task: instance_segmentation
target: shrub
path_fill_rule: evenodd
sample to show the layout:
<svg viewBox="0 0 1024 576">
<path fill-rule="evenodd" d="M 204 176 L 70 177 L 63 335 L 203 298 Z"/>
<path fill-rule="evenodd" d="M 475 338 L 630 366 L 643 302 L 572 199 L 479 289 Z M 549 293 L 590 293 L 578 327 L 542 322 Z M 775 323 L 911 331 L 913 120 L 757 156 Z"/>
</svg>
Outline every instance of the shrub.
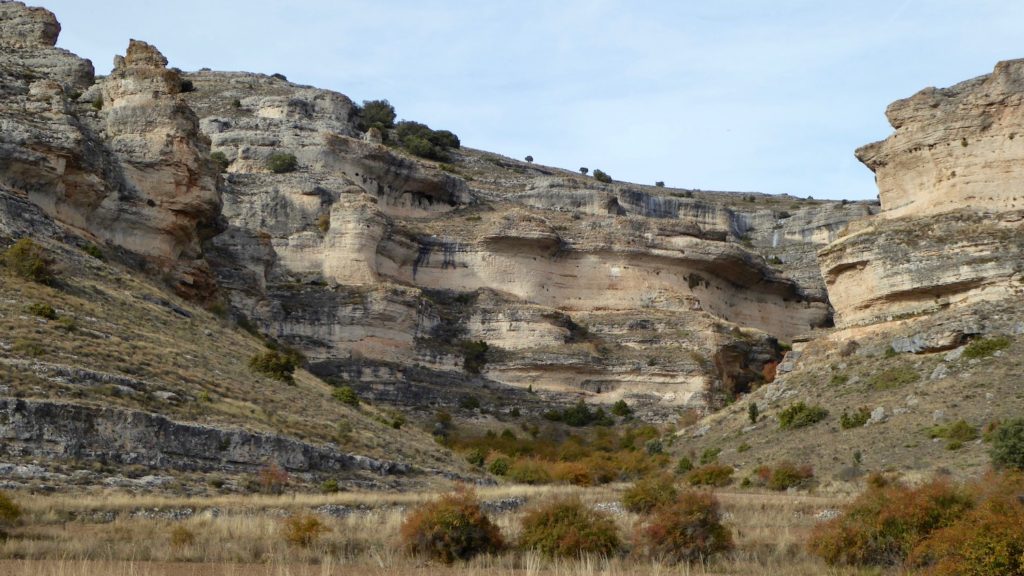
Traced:
<svg viewBox="0 0 1024 576">
<path fill-rule="evenodd" d="M 297 352 L 290 351 L 282 352 L 275 350 L 270 350 L 265 352 L 256 354 L 250 359 L 249 364 L 250 369 L 270 377 L 284 382 L 293 383 L 294 381 L 293 375 L 301 360 Z"/>
<path fill-rule="evenodd" d="M 599 169 L 595 169 L 593 173 L 593 177 L 600 182 L 605 183 L 612 183 L 612 178 L 608 174 Z"/>
<path fill-rule="evenodd" d="M 488 466 L 488 470 L 491 474 L 499 476 L 505 476 L 511 467 L 511 461 L 506 457 L 501 456 L 493 459 Z"/>
<path fill-rule="evenodd" d="M 531 156 L 533 155 L 528 155 L 525 157 L 525 161 L 529 163 L 532 163 L 534 160 L 535 159 Z"/>
<path fill-rule="evenodd" d="M 480 374 L 483 369 L 487 364 L 489 347 L 486 342 L 481 340 L 477 341 L 463 341 L 461 345 L 463 354 L 463 367 L 465 371 L 471 374 Z"/>
<path fill-rule="evenodd" d="M 442 161 L 448 160 L 448 150 L 459 148 L 461 144 L 457 136 L 451 132 L 446 130 L 435 131 L 425 124 L 411 121 L 401 121 L 396 126 L 395 133 L 401 146 L 411 154 L 430 159 Z"/>
<path fill-rule="evenodd" d="M 614 520 L 609 515 L 588 508 L 577 498 L 550 501 L 526 513 L 522 520 L 522 530 L 520 536 L 520 546 L 525 549 L 536 550 L 547 556 L 578 557 L 585 554 L 592 554 L 609 556 L 615 553 L 622 547 Z"/>
<path fill-rule="evenodd" d="M 700 560 L 717 553 L 729 551 L 733 548 L 733 539 L 730 531 L 721 524 L 721 515 L 718 501 L 712 494 L 703 492 L 684 492 L 677 499 L 655 510 L 648 522 L 638 532 L 638 542 L 648 555 L 660 561 L 685 562 Z"/>
<path fill-rule="evenodd" d="M 721 451 L 721 448 L 706 448 L 702 453 L 699 460 L 699 464 L 703 465 L 710 464 L 716 462 Z"/>
<path fill-rule="evenodd" d="M 15 504 L 6 493 L 0 491 L 0 535 L 4 534 L 3 529 L 13 526 L 20 518 L 22 514 L 20 507 Z"/>
<path fill-rule="evenodd" d="M 44 303 L 34 303 L 28 307 L 28 311 L 32 314 L 36 316 L 50 320 L 56 320 L 58 316 L 55 310 L 51 305 Z"/>
<path fill-rule="evenodd" d="M 905 366 L 900 366 L 887 369 L 870 377 L 867 382 L 868 388 L 877 391 L 893 389 L 901 387 L 918 381 L 920 377 L 918 373 L 912 368 Z"/>
<path fill-rule="evenodd" d="M 779 464 L 772 470 L 767 480 L 766 486 L 770 489 L 780 491 L 800 486 L 810 479 L 814 476 L 813 470 L 810 465 L 797 466 L 791 462 L 786 461 Z"/>
<path fill-rule="evenodd" d="M 984 358 L 992 355 L 996 352 L 1010 346 L 1011 341 L 1008 337 L 1002 336 L 996 336 L 998 337 L 977 339 L 971 341 L 964 350 L 963 357 L 967 359 L 971 359 Z"/>
<path fill-rule="evenodd" d="M 579 486 L 590 486 L 596 483 L 591 466 L 583 462 L 558 462 L 551 466 L 550 474 L 554 481 Z"/>
<path fill-rule="evenodd" d="M 663 181 L 656 181 L 655 184 L 656 187 L 665 187 L 665 182 Z"/>
<path fill-rule="evenodd" d="M 466 560 L 483 553 L 496 553 L 504 547 L 504 541 L 499 529 L 484 513 L 475 494 L 468 489 L 461 489 L 419 507 L 403 523 L 400 533 L 404 548 L 411 553 L 425 555 L 449 564 L 457 560 Z"/>
<path fill-rule="evenodd" d="M 213 163 L 217 167 L 218 171 L 222 173 L 226 171 L 227 167 L 230 165 L 230 161 L 227 157 L 224 152 L 220 151 L 216 151 L 211 153 L 210 158 Z"/>
<path fill-rule="evenodd" d="M 627 417 L 632 415 L 633 411 L 625 401 L 621 399 L 615 402 L 610 410 L 611 414 L 621 417 Z"/>
<path fill-rule="evenodd" d="M 574 427 L 583 427 L 592 425 L 603 426 L 611 426 L 615 422 L 600 407 L 592 412 L 581 398 L 574 406 L 560 410 L 551 410 L 543 414 L 543 417 L 551 421 L 561 422 Z"/>
<path fill-rule="evenodd" d="M 84 252 L 90 256 L 99 260 L 105 260 L 102 250 L 97 246 L 93 244 L 87 244 L 81 248 Z"/>
<path fill-rule="evenodd" d="M 978 500 L 975 508 L 951 525 L 933 532 L 910 553 L 909 562 L 914 567 L 929 567 L 928 573 L 937 576 L 1024 576 L 1024 502 L 1020 499 L 1024 488 L 1024 478 L 1019 474 L 990 475 L 974 485 L 972 491 Z"/>
<path fill-rule="evenodd" d="M 621 500 L 624 507 L 631 512 L 642 513 L 647 513 L 659 506 L 667 505 L 675 500 L 678 494 L 674 481 L 669 475 L 656 475 L 639 480 L 624 492 Z"/>
<path fill-rule="evenodd" d="M 329 530 L 327 526 L 316 516 L 312 514 L 300 514 L 302 515 L 293 516 L 286 518 L 284 522 L 285 527 L 284 534 L 285 540 L 290 544 L 294 546 L 306 548 L 311 547 L 318 540 L 321 535 Z"/>
<path fill-rule="evenodd" d="M 545 462 L 536 459 L 518 458 L 511 465 L 506 473 L 506 477 L 513 482 L 532 485 L 545 484 L 552 482 L 552 477 Z"/>
<path fill-rule="evenodd" d="M 262 467 L 259 471 L 257 477 L 257 481 L 261 491 L 268 494 L 281 494 L 288 483 L 289 479 L 288 472 L 276 463 L 272 463 Z"/>
<path fill-rule="evenodd" d="M 694 467 L 693 463 L 689 457 L 683 456 L 678 462 L 676 468 L 676 474 L 685 474 L 691 471 Z"/>
<path fill-rule="evenodd" d="M 173 548 L 181 548 L 193 545 L 195 541 L 195 534 L 186 527 L 181 525 L 177 525 L 171 530 L 170 537 L 170 543 Z"/>
<path fill-rule="evenodd" d="M 5 251 L 0 259 L 8 272 L 21 278 L 43 284 L 51 284 L 55 279 L 51 261 L 47 254 L 45 249 L 37 244 L 29 238 L 22 238 Z"/>
<path fill-rule="evenodd" d="M 1000 424 L 993 434 L 990 454 L 994 465 L 998 468 L 1010 468 L 1024 471 L 1024 417 Z"/>
<path fill-rule="evenodd" d="M 339 491 L 339 486 L 337 480 L 332 478 L 324 481 L 321 483 L 319 488 L 321 493 L 328 494 L 335 493 Z"/>
<path fill-rule="evenodd" d="M 368 131 L 371 127 L 376 127 L 382 131 L 395 127 L 396 114 L 394 106 L 390 104 L 387 99 L 378 100 L 363 101 L 362 107 L 357 110 L 358 119 L 357 123 L 360 130 L 364 132 Z"/>
<path fill-rule="evenodd" d="M 726 486 L 732 482 L 732 475 L 734 471 L 731 466 L 716 464 L 709 464 L 693 469 L 685 475 L 685 480 L 690 484 L 696 486 L 715 486 L 719 487 Z"/>
<path fill-rule="evenodd" d="M 942 438 L 948 440 L 947 445 L 947 449 L 953 450 L 961 448 L 963 443 L 977 439 L 979 435 L 978 429 L 972 426 L 964 420 L 962 419 L 946 426 L 933 426 L 929 432 L 930 438 Z"/>
<path fill-rule="evenodd" d="M 748 406 L 748 418 L 752 425 L 753 424 L 757 423 L 759 415 L 759 408 L 756 402 L 751 402 Z"/>
<path fill-rule="evenodd" d="M 316 226 L 321 232 L 326 234 L 329 231 L 331 222 L 331 217 L 329 212 L 325 212 L 317 217 L 316 222 Z"/>
<path fill-rule="evenodd" d="M 270 155 L 266 162 L 266 167 L 272 172 L 276 174 L 287 173 L 297 170 L 298 166 L 297 158 L 293 154 L 276 152 Z"/>
<path fill-rule="evenodd" d="M 579 171 L 582 175 L 587 175 L 589 171 L 589 169 L 585 167 L 581 167 L 580 166 Z"/>
<path fill-rule="evenodd" d="M 840 418 L 840 425 L 842 429 L 850 429 L 864 426 L 870 418 L 871 412 L 867 407 L 860 407 L 853 414 L 849 414 L 844 410 Z"/>
<path fill-rule="evenodd" d="M 459 407 L 464 410 L 475 410 L 480 408 L 481 404 L 479 400 L 476 396 L 470 395 L 465 395 L 460 398 L 459 403 Z"/>
<path fill-rule="evenodd" d="M 912 549 L 931 531 L 948 526 L 972 507 L 972 502 L 967 494 L 946 482 L 937 480 L 917 488 L 911 488 L 892 482 L 880 486 L 872 485 L 848 506 L 841 515 L 834 519 L 817 525 L 813 530 L 808 544 L 810 551 L 832 565 L 850 564 L 855 565 L 896 565 L 904 562 Z"/>
<path fill-rule="evenodd" d="M 823 407 L 815 405 L 811 406 L 801 401 L 792 405 L 780 412 L 778 417 L 781 429 L 794 429 L 812 425 L 826 418 L 829 412 Z"/>
<path fill-rule="evenodd" d="M 332 396 L 341 403 L 354 407 L 358 407 L 360 403 L 360 399 L 354 389 L 346 385 L 347 386 L 336 387 L 332 392 Z"/>
</svg>

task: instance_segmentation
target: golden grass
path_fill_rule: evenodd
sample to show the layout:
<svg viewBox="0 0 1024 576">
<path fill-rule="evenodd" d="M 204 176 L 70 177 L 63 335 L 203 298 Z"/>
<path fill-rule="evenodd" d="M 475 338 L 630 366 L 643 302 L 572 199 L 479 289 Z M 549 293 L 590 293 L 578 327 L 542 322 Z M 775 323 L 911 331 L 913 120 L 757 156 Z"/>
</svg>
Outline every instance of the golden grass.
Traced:
<svg viewBox="0 0 1024 576">
<path fill-rule="evenodd" d="M 25 520 L 0 547 L 0 573 L 15 576 L 34 574 L 45 576 L 204 576 L 245 574 L 294 576 L 377 574 L 384 576 L 403 574 L 442 574 L 454 576 L 561 575 L 775 574 L 780 575 L 853 574 L 857 571 L 832 571 L 805 553 L 803 543 L 819 512 L 842 504 L 839 499 L 820 496 L 726 492 L 719 494 L 726 520 L 736 536 L 737 551 L 706 564 L 664 566 L 630 556 L 552 562 L 529 552 L 512 551 L 446 567 L 424 564 L 422 559 L 403 555 L 397 542 L 399 529 L 409 509 L 438 495 L 431 492 L 403 493 L 365 493 L 234 497 L 182 498 L 112 494 L 104 496 L 24 496 L 18 499 L 25 512 Z M 624 485 L 593 488 L 562 486 L 506 486 L 482 488 L 477 493 L 483 502 L 523 496 L 529 504 L 556 495 L 576 494 L 591 504 L 617 502 Z M 287 544 L 285 518 L 329 504 L 352 508 L 345 517 L 319 516 L 328 530 L 307 547 Z M 522 509 L 491 515 L 507 538 L 516 541 Z M 634 514 L 620 513 L 615 516 L 622 534 L 628 539 L 642 519 Z M 154 513 L 190 508 L 197 513 L 180 521 L 140 516 L 140 512 Z M 114 521 L 98 521 L 100 512 L 116 513 Z"/>
</svg>

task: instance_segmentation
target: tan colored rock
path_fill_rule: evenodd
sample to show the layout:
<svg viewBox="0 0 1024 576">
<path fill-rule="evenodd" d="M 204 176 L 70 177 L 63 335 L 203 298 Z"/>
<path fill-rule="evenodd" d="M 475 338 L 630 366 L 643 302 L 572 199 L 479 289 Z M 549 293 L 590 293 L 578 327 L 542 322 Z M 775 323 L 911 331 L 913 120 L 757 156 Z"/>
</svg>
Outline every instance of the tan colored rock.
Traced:
<svg viewBox="0 0 1024 576">
<path fill-rule="evenodd" d="M 885 140 L 857 149 L 857 157 L 875 172 L 885 217 L 920 216 L 964 209 L 1003 211 L 1024 208 L 1024 94 L 1024 59 L 999 62 L 992 73 L 942 89 L 927 88 L 907 99 L 896 101 L 887 108 L 886 114 L 895 132 Z"/>
</svg>

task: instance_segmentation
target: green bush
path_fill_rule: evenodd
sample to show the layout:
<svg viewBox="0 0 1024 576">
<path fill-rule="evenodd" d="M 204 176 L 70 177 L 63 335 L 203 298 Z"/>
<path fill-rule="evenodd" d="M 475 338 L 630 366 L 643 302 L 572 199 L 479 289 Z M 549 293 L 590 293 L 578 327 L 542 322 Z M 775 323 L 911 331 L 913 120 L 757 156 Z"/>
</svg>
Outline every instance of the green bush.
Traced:
<svg viewBox="0 0 1024 576">
<path fill-rule="evenodd" d="M 613 415 L 621 417 L 627 417 L 632 415 L 633 411 L 625 401 L 621 399 L 614 403 L 610 411 Z"/>
<path fill-rule="evenodd" d="M 721 451 L 721 448 L 706 448 L 702 453 L 699 460 L 699 464 L 703 465 L 710 464 L 716 462 Z"/>
<path fill-rule="evenodd" d="M 505 476 L 511 467 L 511 462 L 509 458 L 500 456 L 493 459 L 488 466 L 488 472 L 497 476 Z"/>
<path fill-rule="evenodd" d="M 642 513 L 647 513 L 659 506 L 667 505 L 676 499 L 678 492 L 672 477 L 665 475 L 656 475 L 639 480 L 624 492 L 621 500 L 624 507 L 631 512 Z"/>
<path fill-rule="evenodd" d="M 694 467 L 693 463 L 689 457 L 683 456 L 678 462 L 675 470 L 677 474 L 683 475 L 691 471 Z"/>
<path fill-rule="evenodd" d="M 840 425 L 842 429 L 850 429 L 864 426 L 870 418 L 871 412 L 867 407 L 860 407 L 853 414 L 849 414 L 844 410 L 840 418 Z"/>
<path fill-rule="evenodd" d="M 396 114 L 395 109 L 387 99 L 379 100 L 363 101 L 362 105 L 357 111 L 357 124 L 360 130 L 364 132 L 368 131 L 370 128 L 375 127 L 382 131 L 395 127 Z"/>
<path fill-rule="evenodd" d="M 220 151 L 215 151 L 210 154 L 210 159 L 221 173 L 225 172 L 227 168 L 230 164 L 230 161 L 227 157 L 224 152 Z"/>
<path fill-rule="evenodd" d="M 994 465 L 999 468 L 1008 468 L 1020 470 L 1024 470 L 1024 417 L 1000 424 L 995 430 L 992 436 L 992 443 L 990 454 Z"/>
<path fill-rule="evenodd" d="M 449 159 L 449 150 L 459 148 L 461 144 L 457 136 L 448 130 L 433 130 L 427 125 L 412 121 L 403 121 L 396 124 L 395 133 L 401 146 L 407 151 L 414 155 L 434 160 L 445 161 Z"/>
<path fill-rule="evenodd" d="M 56 320 L 58 316 L 55 310 L 51 305 L 44 303 L 34 303 L 27 308 L 29 312 L 36 316 L 50 320 Z"/>
<path fill-rule="evenodd" d="M 611 556 L 621 549 L 621 543 L 614 520 L 609 515 L 588 508 L 577 498 L 550 501 L 526 513 L 522 520 L 522 528 L 520 536 L 520 546 L 525 549 L 538 551 L 547 556 L 557 556 L 574 558 L 587 554 Z"/>
<path fill-rule="evenodd" d="M 729 551 L 734 547 L 731 533 L 723 524 L 718 501 L 713 494 L 705 492 L 685 492 L 673 501 L 656 509 L 644 526 L 638 531 L 638 542 L 651 558 L 661 562 L 684 562 L 701 561 L 714 554 Z"/>
<path fill-rule="evenodd" d="M 297 158 L 293 154 L 276 152 L 270 155 L 266 162 L 266 167 L 272 172 L 276 174 L 287 173 L 297 170 L 298 166 Z"/>
<path fill-rule="evenodd" d="M 595 169 L 593 172 L 593 177 L 600 182 L 605 183 L 611 183 L 612 179 L 610 175 L 599 169 Z"/>
<path fill-rule="evenodd" d="M 296 355 L 292 353 L 284 353 L 274 350 L 270 350 L 265 352 L 254 355 L 249 362 L 249 366 L 252 370 L 278 380 L 289 383 L 294 383 L 293 375 L 300 362 L 300 358 Z"/>
<path fill-rule="evenodd" d="M 870 377 L 867 382 L 868 388 L 872 390 L 879 391 L 899 388 L 917 382 L 920 378 L 919 374 L 912 368 L 908 366 L 898 366 L 885 370 Z"/>
<path fill-rule="evenodd" d="M 934 426 L 929 431 L 930 438 L 942 438 L 948 440 L 947 445 L 947 449 L 953 450 L 961 448 L 963 443 L 977 439 L 979 436 L 979 430 L 965 421 L 965 420 L 961 419 L 946 426 Z"/>
<path fill-rule="evenodd" d="M 495 553 L 504 548 L 504 541 L 499 529 L 484 513 L 475 494 L 467 489 L 460 489 L 454 493 L 446 495 L 415 510 L 402 525 L 400 532 L 404 548 L 411 553 L 427 556 L 448 564 L 458 560 L 467 560 L 479 554 Z"/>
<path fill-rule="evenodd" d="M 55 276 L 50 259 L 47 254 L 45 249 L 27 237 L 19 240 L 4 252 L 0 260 L 9 273 L 27 280 L 43 284 L 52 284 L 55 280 Z"/>
<path fill-rule="evenodd" d="M 967 359 L 976 359 L 988 357 L 998 351 L 1010 347 L 1011 341 L 1007 336 L 996 336 L 998 337 L 976 339 L 971 341 L 964 350 L 963 357 Z"/>
<path fill-rule="evenodd" d="M 614 424 L 614 420 L 600 407 L 592 411 L 581 398 L 576 404 L 571 407 L 560 410 L 554 409 L 544 413 L 543 417 L 551 421 L 563 423 L 573 427 L 598 426 L 610 426 Z"/>
<path fill-rule="evenodd" d="M 794 429 L 812 425 L 824 419 L 828 416 L 828 412 L 825 408 L 815 405 L 808 405 L 802 401 L 792 405 L 780 412 L 778 417 L 781 429 Z"/>
<path fill-rule="evenodd" d="M 465 371 L 471 374 L 480 374 L 487 364 L 489 347 L 487 343 L 481 340 L 476 341 L 463 341 L 461 344 L 463 355 L 463 367 Z"/>
<path fill-rule="evenodd" d="M 0 535 L 5 534 L 4 529 L 15 525 L 20 518 L 22 514 L 20 507 L 15 504 L 6 493 L 0 491 Z"/>
<path fill-rule="evenodd" d="M 347 385 L 335 388 L 332 392 L 333 397 L 341 403 L 354 407 L 358 407 L 360 403 L 360 399 L 354 389 Z"/>
<path fill-rule="evenodd" d="M 696 486 L 713 486 L 720 487 L 729 485 L 732 481 L 733 467 L 719 464 L 708 464 L 703 466 L 696 468 L 687 473 L 684 478 L 690 484 Z"/>
<path fill-rule="evenodd" d="M 759 416 L 759 408 L 757 402 L 751 402 L 748 406 L 748 418 L 751 424 L 757 423 Z"/>
</svg>

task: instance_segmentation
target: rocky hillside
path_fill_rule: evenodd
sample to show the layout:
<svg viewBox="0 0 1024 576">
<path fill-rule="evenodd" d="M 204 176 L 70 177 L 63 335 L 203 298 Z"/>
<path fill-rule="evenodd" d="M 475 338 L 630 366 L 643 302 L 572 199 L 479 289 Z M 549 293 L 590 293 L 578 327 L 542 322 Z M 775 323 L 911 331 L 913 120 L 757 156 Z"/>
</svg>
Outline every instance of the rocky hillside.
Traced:
<svg viewBox="0 0 1024 576">
<path fill-rule="evenodd" d="M 779 367 L 780 377 L 725 412 L 713 415 L 685 432 L 688 449 L 721 448 L 725 460 L 744 470 L 783 459 L 814 463 L 823 481 L 844 484 L 871 470 L 895 470 L 923 478 L 935 473 L 976 474 L 990 462 L 982 432 L 1020 414 L 1024 404 L 1021 386 L 1024 316 L 1024 215 L 1021 192 L 1020 141 L 1016 136 L 1023 121 L 1024 59 L 998 63 L 993 73 L 946 89 L 928 89 L 891 105 L 886 113 L 896 131 L 885 140 L 857 150 L 858 157 L 877 174 L 882 212 L 851 224 L 817 255 L 838 328 L 796 349 Z M 829 416 L 806 430 L 781 429 L 781 412 L 799 402 L 828 409 Z M 768 416 L 752 424 L 746 412 L 752 403 Z M 960 438 L 948 438 L 951 429 L 959 430 Z M 736 451 L 744 443 L 750 450 Z"/>
<path fill-rule="evenodd" d="M 0 422 L 4 456 L 19 465 L 35 460 L 51 463 L 28 472 L 32 482 L 66 481 L 75 459 L 193 474 L 254 474 L 268 462 L 278 462 L 309 483 L 333 476 L 357 484 L 416 483 L 447 475 L 474 476 L 465 462 L 435 445 L 428 433 L 439 410 L 475 424 L 533 418 L 554 406 L 627 400 L 643 420 L 674 423 L 682 411 L 708 416 L 679 435 L 678 453 L 721 447 L 723 459 L 743 470 L 777 458 L 807 460 L 842 479 L 851 451 L 886 450 L 878 465 L 924 469 L 955 463 L 964 470 L 983 464 L 981 444 L 948 454 L 910 436 L 963 417 L 979 428 L 1020 408 L 1011 374 L 1019 374 L 1024 214 L 1018 189 L 1021 62 L 1000 63 L 993 74 L 943 90 L 929 89 L 888 109 L 896 133 L 857 152 L 878 177 L 881 203 L 828 201 L 623 183 L 462 147 L 455 135 L 411 123 L 367 122 L 367 108 L 336 92 L 290 83 L 281 75 L 177 70 L 154 46 L 133 39 L 109 76 L 96 77 L 91 63 L 55 46 L 61 26 L 49 11 L 4 1 L 0 16 L 0 249 L 30 239 L 55 271 L 44 285 L 7 274 L 0 288 L 0 359 L 5 375 Z M 799 399 L 828 404 L 827 435 L 778 429 L 778 412 Z M 867 409 L 872 426 L 840 427 L 841 412 L 861 414 Z M 746 421 L 751 402 L 768 414 L 757 423 Z M 971 342 L 988 342 L 987 355 L 964 352 Z M 249 361 L 272 352 L 269 371 Z M 299 363 L 294 377 L 274 372 Z M 374 404 L 354 407 L 352 393 Z"/>
</svg>

